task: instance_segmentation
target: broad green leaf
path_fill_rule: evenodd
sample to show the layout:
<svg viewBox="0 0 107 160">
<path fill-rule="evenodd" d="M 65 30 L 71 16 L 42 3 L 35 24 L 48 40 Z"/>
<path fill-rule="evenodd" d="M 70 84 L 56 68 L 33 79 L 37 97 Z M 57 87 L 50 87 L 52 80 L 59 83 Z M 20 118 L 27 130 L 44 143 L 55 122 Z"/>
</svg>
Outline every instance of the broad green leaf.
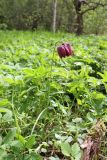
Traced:
<svg viewBox="0 0 107 160">
<path fill-rule="evenodd" d="M 107 71 L 104 71 L 104 74 L 103 74 L 99 72 L 97 73 L 103 78 L 103 82 L 107 82 Z"/>
<path fill-rule="evenodd" d="M 24 145 L 25 145 L 26 141 L 24 137 L 21 135 L 17 133 L 16 136 L 17 139 Z"/>
<path fill-rule="evenodd" d="M 12 112 L 8 111 L 10 112 L 4 113 L 6 114 L 2 117 L 4 121 L 11 121 L 12 119 Z"/>
<path fill-rule="evenodd" d="M 94 118 L 93 118 L 91 113 L 89 112 L 88 111 L 87 115 L 86 115 L 88 120 L 92 122 L 94 121 Z"/>
<path fill-rule="evenodd" d="M 0 107 L 2 107 L 8 105 L 9 103 L 8 99 L 3 99 L 1 100 L 0 101 Z"/>
<path fill-rule="evenodd" d="M 107 122 L 107 109 L 106 112 L 104 113 L 106 113 L 103 117 L 104 122 Z"/>
<path fill-rule="evenodd" d="M 0 150 L 0 160 L 4 160 L 4 157 L 6 157 L 7 153 L 5 150 L 1 149 Z"/>
<path fill-rule="evenodd" d="M 10 110 L 6 108 L 0 107 L 0 112 L 12 112 Z"/>
<path fill-rule="evenodd" d="M 16 129 L 11 129 L 13 130 L 9 131 L 5 138 L 4 137 L 3 143 L 6 144 L 10 144 L 10 143 L 14 138 L 16 135 Z"/>
<path fill-rule="evenodd" d="M 74 124 L 72 123 L 68 123 L 67 126 L 69 130 L 73 133 L 76 133 L 78 129 L 78 127 Z"/>
<path fill-rule="evenodd" d="M 33 136 L 32 136 L 27 140 L 26 144 L 25 144 L 28 149 L 32 148 L 33 144 L 34 146 L 35 141 L 35 137 Z"/>
<path fill-rule="evenodd" d="M 15 147 L 21 149 L 23 149 L 23 145 L 19 140 L 15 140 L 11 142 L 10 146 Z"/>
<path fill-rule="evenodd" d="M 69 143 L 65 142 L 64 142 L 59 145 L 61 145 L 61 149 L 62 153 L 66 156 L 70 156 L 71 151 L 71 147 Z"/>
<path fill-rule="evenodd" d="M 74 143 L 71 147 L 71 154 L 74 159 L 75 157 L 75 160 L 80 160 L 81 156 L 81 151 L 78 143 Z"/>
<path fill-rule="evenodd" d="M 24 156 L 24 160 L 43 160 L 43 159 L 40 155 L 35 153 L 30 153 L 32 154 L 26 155 Z"/>
<path fill-rule="evenodd" d="M 31 160 L 43 160 L 43 158 L 38 154 L 33 154 L 32 152 L 31 156 Z"/>
<path fill-rule="evenodd" d="M 65 142 L 69 143 L 73 141 L 73 137 L 72 136 L 68 136 L 68 137 Z"/>
<path fill-rule="evenodd" d="M 55 133 L 55 138 L 60 140 L 61 139 L 61 135 Z"/>
</svg>

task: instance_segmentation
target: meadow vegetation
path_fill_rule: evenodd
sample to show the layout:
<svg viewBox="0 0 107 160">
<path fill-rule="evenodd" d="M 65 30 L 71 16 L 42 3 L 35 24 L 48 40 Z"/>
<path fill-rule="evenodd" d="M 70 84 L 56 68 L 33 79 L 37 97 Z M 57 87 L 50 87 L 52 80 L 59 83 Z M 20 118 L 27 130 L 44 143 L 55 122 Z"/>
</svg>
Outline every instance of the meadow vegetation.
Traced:
<svg viewBox="0 0 107 160">
<path fill-rule="evenodd" d="M 44 159 L 55 160 L 70 160 L 68 159 L 76 160 L 80 160 L 84 150 L 80 147 L 88 134 L 91 134 L 91 128 L 95 125 L 98 120 L 101 120 L 101 133 L 103 136 L 101 140 L 101 144 L 99 156 L 99 159 L 107 159 L 107 146 L 106 131 L 105 127 L 107 123 L 107 37 L 105 36 L 83 35 L 78 37 L 73 34 L 58 32 L 60 33 L 53 34 L 49 32 L 37 31 L 33 32 L 25 31 L 0 31 L 0 62 L 1 60 L 0 69 L 0 160 L 40 160 Z M 72 44 L 74 49 L 74 56 L 70 56 L 62 59 L 57 55 L 57 46 L 63 42 L 68 42 Z"/>
</svg>

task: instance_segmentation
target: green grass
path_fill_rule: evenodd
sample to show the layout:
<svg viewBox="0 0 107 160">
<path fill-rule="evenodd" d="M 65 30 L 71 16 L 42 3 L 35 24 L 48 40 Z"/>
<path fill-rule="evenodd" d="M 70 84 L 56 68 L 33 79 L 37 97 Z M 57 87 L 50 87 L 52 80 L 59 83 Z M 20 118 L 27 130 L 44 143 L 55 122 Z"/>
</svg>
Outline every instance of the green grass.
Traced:
<svg viewBox="0 0 107 160">
<path fill-rule="evenodd" d="M 97 119 L 102 119 L 106 124 L 107 120 L 107 40 L 106 36 L 93 36 L 95 35 L 77 37 L 74 35 L 66 33 L 60 33 L 54 34 L 46 32 L 29 32 L 7 31 L 6 32 L 0 31 L 0 59 L 1 63 L 0 68 L 0 158 L 4 160 L 40 160 L 46 158 L 52 160 L 57 160 L 66 158 L 69 159 L 74 159 L 79 160 L 81 156 L 82 152 L 80 148 L 80 145 L 92 126 L 96 123 Z M 75 56 L 62 59 L 59 58 L 56 49 L 57 46 L 63 42 L 69 42 L 73 45 Z M 107 151 L 106 144 L 102 143 L 101 152 L 102 156 L 107 156 Z"/>
</svg>

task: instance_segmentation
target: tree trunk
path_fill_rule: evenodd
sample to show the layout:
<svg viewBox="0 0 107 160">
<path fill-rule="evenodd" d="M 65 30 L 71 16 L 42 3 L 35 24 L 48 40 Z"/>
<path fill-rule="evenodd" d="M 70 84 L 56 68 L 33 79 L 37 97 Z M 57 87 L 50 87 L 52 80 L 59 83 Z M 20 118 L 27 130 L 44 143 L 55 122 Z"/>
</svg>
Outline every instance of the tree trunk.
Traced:
<svg viewBox="0 0 107 160">
<path fill-rule="evenodd" d="M 76 33 L 77 35 L 81 35 L 83 32 L 83 15 L 80 13 L 78 13 L 77 16 L 77 21 L 76 19 L 77 24 Z"/>
<path fill-rule="evenodd" d="M 78 0 L 75 0 L 73 1 L 76 13 L 77 17 L 76 15 L 76 33 L 77 35 L 81 35 L 83 32 L 83 15 L 81 11 L 81 7 L 82 3 L 86 0 L 80 0 L 82 1 Z"/>
<path fill-rule="evenodd" d="M 56 23 L 57 11 L 57 0 L 53 0 L 53 21 L 52 30 L 55 34 L 56 30 Z"/>
</svg>

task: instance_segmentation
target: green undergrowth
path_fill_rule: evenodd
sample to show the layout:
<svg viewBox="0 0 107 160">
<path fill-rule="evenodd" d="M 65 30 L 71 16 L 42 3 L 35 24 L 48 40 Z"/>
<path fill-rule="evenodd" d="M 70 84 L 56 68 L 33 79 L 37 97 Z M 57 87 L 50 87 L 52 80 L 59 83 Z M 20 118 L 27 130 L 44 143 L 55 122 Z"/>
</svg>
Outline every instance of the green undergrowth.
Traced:
<svg viewBox="0 0 107 160">
<path fill-rule="evenodd" d="M 0 160 L 43 160 L 41 159 L 58 160 L 63 159 L 80 160 L 83 151 L 80 147 L 89 131 L 91 127 L 95 124 L 98 119 L 102 119 L 106 125 L 107 122 L 107 40 L 106 36 L 96 36 L 94 35 L 77 37 L 74 35 L 66 33 L 58 33 L 54 34 L 46 32 L 32 32 L 6 31 L 4 32 L 0 31 L 0 99 Z M 66 58 L 60 59 L 56 50 L 57 45 L 61 44 L 63 42 L 70 42 L 74 48 L 74 55 Z M 107 141 L 105 135 L 103 140 L 102 140 L 101 155 L 106 158 L 107 156 Z"/>
</svg>

